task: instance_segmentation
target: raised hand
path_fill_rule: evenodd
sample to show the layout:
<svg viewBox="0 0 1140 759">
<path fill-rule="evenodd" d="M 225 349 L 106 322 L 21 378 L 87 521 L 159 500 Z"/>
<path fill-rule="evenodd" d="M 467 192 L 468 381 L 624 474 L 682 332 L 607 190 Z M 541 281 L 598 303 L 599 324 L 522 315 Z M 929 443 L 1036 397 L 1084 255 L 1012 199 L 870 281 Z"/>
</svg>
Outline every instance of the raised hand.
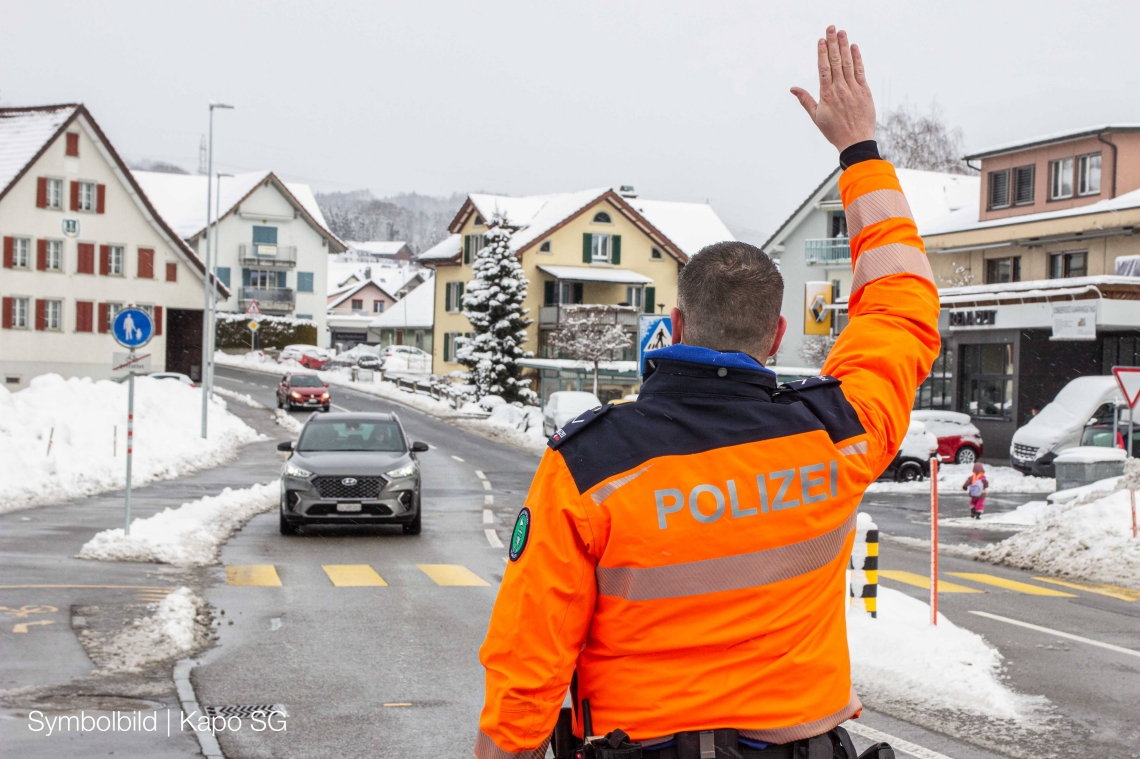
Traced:
<svg viewBox="0 0 1140 759">
<path fill-rule="evenodd" d="M 846 32 L 829 25 L 826 31 L 826 39 L 820 39 L 817 44 L 820 93 L 818 102 L 806 91 L 798 87 L 791 88 L 791 92 L 799 101 L 826 139 L 840 151 L 856 143 L 875 138 L 876 116 L 872 95 L 866 80 L 861 54 L 857 46 L 849 43 Z"/>
</svg>

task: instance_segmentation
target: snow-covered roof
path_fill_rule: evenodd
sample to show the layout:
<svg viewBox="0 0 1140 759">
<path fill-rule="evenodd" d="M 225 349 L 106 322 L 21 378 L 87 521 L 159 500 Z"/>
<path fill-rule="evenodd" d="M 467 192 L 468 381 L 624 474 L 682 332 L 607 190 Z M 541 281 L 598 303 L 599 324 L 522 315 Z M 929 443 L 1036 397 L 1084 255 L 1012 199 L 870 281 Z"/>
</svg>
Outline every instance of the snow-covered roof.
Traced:
<svg viewBox="0 0 1140 759">
<path fill-rule="evenodd" d="M 710 205 L 703 203 L 677 202 L 631 198 L 626 201 L 632 206 L 690 257 L 694 255 L 704 247 L 714 243 L 735 240 L 734 236 L 717 215 Z"/>
<path fill-rule="evenodd" d="M 133 173 L 148 196 L 179 235 L 187 240 L 199 235 L 206 226 L 207 178 L 203 175 L 137 171 Z M 231 213 L 260 183 L 272 178 L 285 188 L 295 202 L 313 221 L 321 233 L 341 247 L 343 243 L 331 232 L 311 190 L 307 184 L 283 182 L 270 171 L 258 171 L 220 177 L 214 188 L 214 202 L 219 202 L 222 218 Z"/>
<path fill-rule="evenodd" d="M 1100 125 L 1052 133 L 1028 139 L 1024 139 L 997 145 L 965 155 L 963 160 L 973 160 L 1003 153 L 1029 149 L 1034 147 L 1092 136 L 1106 132 L 1136 131 L 1140 129 L 1140 124 L 1117 124 L 1115 125 Z"/>
<path fill-rule="evenodd" d="M 538 268 L 560 280 L 602 282 L 624 284 L 652 284 L 652 278 L 627 269 L 602 266 L 575 266 L 539 265 Z"/>
<path fill-rule="evenodd" d="M 416 276 L 424 274 L 425 269 L 408 265 L 398 266 L 383 262 L 364 263 L 360 262 L 328 261 L 328 275 L 329 290 L 327 295 L 331 297 L 357 287 L 362 281 L 371 280 L 387 293 L 395 294 Z M 354 277 L 356 282 L 350 282 Z"/>
<path fill-rule="evenodd" d="M 1000 227 L 1125 210 L 1129 209 L 1140 208 L 1140 189 L 1134 191 L 1086 205 L 1031 214 L 1027 214 L 983 221 L 978 220 L 978 207 L 964 208 L 929 222 L 919 230 L 922 235 L 927 236 Z"/>
<path fill-rule="evenodd" d="M 423 261 L 442 260 L 448 260 L 453 258 L 461 252 L 462 245 L 461 236 L 458 234 L 451 234 L 445 239 L 417 256 L 417 260 Z"/>
<path fill-rule="evenodd" d="M 74 104 L 28 108 L 10 108 L 0 109 L 0 195 L 2 195 L 25 168 L 39 153 L 56 133 L 75 113 L 79 106 Z"/>
<path fill-rule="evenodd" d="M 369 327 L 373 329 L 390 328 L 432 328 L 434 320 L 434 306 L 435 288 L 434 279 L 430 278 L 410 291 L 402 298 L 370 322 Z"/>
<path fill-rule="evenodd" d="M 327 308 L 331 309 L 340 305 L 357 293 L 369 286 L 374 286 L 386 295 L 394 300 L 395 296 L 390 293 L 379 283 L 374 280 L 366 279 L 365 280 L 354 283 L 342 289 L 338 294 L 328 296 L 333 299 L 328 302 Z"/>
<path fill-rule="evenodd" d="M 393 256 L 398 254 L 409 244 L 405 241 L 345 241 L 345 243 L 351 251 L 374 255 L 387 256 Z"/>
</svg>

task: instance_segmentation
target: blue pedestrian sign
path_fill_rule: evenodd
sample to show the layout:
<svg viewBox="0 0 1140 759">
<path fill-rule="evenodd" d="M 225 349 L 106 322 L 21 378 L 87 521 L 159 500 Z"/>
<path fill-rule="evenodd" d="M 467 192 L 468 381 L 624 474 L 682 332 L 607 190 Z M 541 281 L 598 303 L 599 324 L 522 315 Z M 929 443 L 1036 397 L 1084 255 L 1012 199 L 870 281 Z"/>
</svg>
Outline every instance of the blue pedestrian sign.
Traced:
<svg viewBox="0 0 1140 759">
<path fill-rule="evenodd" d="M 118 312 L 112 323 L 112 333 L 115 340 L 125 348 L 134 349 L 146 345 L 152 338 L 154 329 L 152 317 L 145 311 L 139 308 L 129 307 Z"/>
<path fill-rule="evenodd" d="M 639 321 L 638 363 L 640 373 L 644 374 L 644 362 L 643 357 L 646 352 L 666 347 L 672 344 L 672 325 L 670 315 L 642 314 Z"/>
</svg>

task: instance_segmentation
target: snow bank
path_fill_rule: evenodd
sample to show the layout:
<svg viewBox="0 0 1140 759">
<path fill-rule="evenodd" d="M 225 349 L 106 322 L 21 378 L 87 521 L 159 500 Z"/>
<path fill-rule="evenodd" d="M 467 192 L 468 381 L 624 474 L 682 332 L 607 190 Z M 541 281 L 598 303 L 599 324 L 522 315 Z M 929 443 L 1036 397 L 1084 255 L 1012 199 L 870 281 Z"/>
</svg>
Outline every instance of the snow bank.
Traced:
<svg viewBox="0 0 1140 759">
<path fill-rule="evenodd" d="M 276 423 L 283 427 L 290 435 L 299 435 L 304 425 L 283 409 L 274 409 L 274 416 Z"/>
<path fill-rule="evenodd" d="M 0 386 L 0 459 L 4 464 L 5 477 L 0 478 L 0 513 L 118 488 L 125 486 L 125 465 L 128 386 L 120 383 L 47 374 L 33 378 L 29 387 L 13 394 Z M 171 478 L 218 465 L 234 458 L 242 445 L 261 438 L 257 432 L 226 410 L 225 400 L 215 399 L 209 406 L 209 439 L 200 438 L 201 390 L 175 381 L 138 377 L 135 388 L 135 440 L 131 479 L 134 485 Z"/>
<path fill-rule="evenodd" d="M 106 530 L 97 534 L 80 549 L 79 558 L 108 561 L 128 561 L 161 563 L 179 566 L 204 566 L 217 563 L 220 549 L 226 540 L 254 516 L 276 507 L 280 496 L 279 481 L 234 491 L 228 487 L 219 494 L 183 504 L 177 508 L 168 508 L 149 517 L 133 520 L 129 537 L 121 528 Z"/>
<path fill-rule="evenodd" d="M 1055 463 L 1089 463 L 1118 462 L 1127 460 L 1127 451 L 1122 449 L 1096 446 L 1077 446 L 1065 450 L 1056 457 Z"/>
<path fill-rule="evenodd" d="M 254 399 L 249 394 L 241 393 L 221 387 L 214 387 L 214 393 L 236 401 L 250 407 L 263 409 L 268 407 Z"/>
<path fill-rule="evenodd" d="M 848 636 L 854 685 L 865 701 L 929 710 L 948 709 L 991 718 L 1024 719 L 1043 699 L 1016 694 L 1001 681 L 1002 655 L 979 635 L 957 626 L 940 614 L 937 627 L 930 625 L 930 606 L 901 592 L 879 585 L 878 590 L 878 618 L 874 619 L 856 606 L 848 616 Z"/>
<path fill-rule="evenodd" d="M 989 484 L 988 493 L 1052 493 L 1056 487 L 1055 479 L 1026 476 L 1011 467 L 986 465 L 986 477 Z M 939 493 L 952 492 L 963 492 L 960 488 L 972 472 L 972 464 L 939 464 Z M 867 489 L 868 493 L 929 493 L 931 483 L 927 480 L 907 482 L 875 482 Z"/>
<path fill-rule="evenodd" d="M 158 603 L 154 615 L 135 620 L 133 625 L 109 638 L 90 630 L 80 632 L 80 638 L 90 657 L 104 673 L 137 673 L 152 664 L 184 656 L 191 652 L 205 647 L 209 641 L 211 616 L 206 602 L 187 587 L 182 587 L 168 595 Z"/>
<path fill-rule="evenodd" d="M 413 374 L 430 374 L 432 366 L 432 355 L 427 355 L 396 353 L 383 360 L 383 371 Z"/>
</svg>

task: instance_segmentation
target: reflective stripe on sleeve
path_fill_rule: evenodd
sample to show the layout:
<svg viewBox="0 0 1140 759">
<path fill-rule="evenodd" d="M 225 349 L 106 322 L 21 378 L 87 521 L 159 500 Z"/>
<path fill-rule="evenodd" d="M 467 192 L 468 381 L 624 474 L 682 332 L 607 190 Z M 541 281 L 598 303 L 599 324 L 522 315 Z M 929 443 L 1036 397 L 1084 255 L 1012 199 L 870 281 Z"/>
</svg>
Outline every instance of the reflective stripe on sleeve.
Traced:
<svg viewBox="0 0 1140 759">
<path fill-rule="evenodd" d="M 517 752 L 509 752 L 502 749 L 484 732 L 480 729 L 473 754 L 479 759 L 544 759 L 550 738 L 546 738 L 538 747 Z"/>
<path fill-rule="evenodd" d="M 907 199 L 902 192 L 891 189 L 883 189 L 869 192 L 856 198 L 845 210 L 849 237 L 854 238 L 866 227 L 893 218 L 903 218 L 914 220 Z"/>
<path fill-rule="evenodd" d="M 926 253 L 920 248 L 900 243 L 893 243 L 865 250 L 860 254 L 854 269 L 851 291 L 853 294 L 871 281 L 893 274 L 907 273 L 922 277 L 933 282 L 933 275 Z"/>
<path fill-rule="evenodd" d="M 847 536 L 854 528 L 857 513 L 853 512 L 841 526 L 828 533 L 802 542 L 744 554 L 656 567 L 596 567 L 598 595 L 619 597 L 629 601 L 644 601 L 698 595 L 760 586 L 784 580 L 816 570 L 834 561 L 841 551 Z"/>
<path fill-rule="evenodd" d="M 853 717 L 863 708 L 854 688 L 851 688 L 849 701 L 843 708 L 832 714 L 817 720 L 803 724 L 778 728 L 753 730 L 742 729 L 738 731 L 740 736 L 748 739 L 777 744 L 789 743 L 810 738 L 825 733 Z"/>
<path fill-rule="evenodd" d="M 862 441 L 851 444 L 839 449 L 839 453 L 846 456 L 861 454 L 867 454 L 869 449 L 868 442 L 866 441 Z"/>
<path fill-rule="evenodd" d="M 648 470 L 651 467 L 647 466 L 635 472 L 606 484 L 593 493 L 591 497 L 595 504 L 600 505 L 619 488 L 630 482 Z"/>
</svg>

